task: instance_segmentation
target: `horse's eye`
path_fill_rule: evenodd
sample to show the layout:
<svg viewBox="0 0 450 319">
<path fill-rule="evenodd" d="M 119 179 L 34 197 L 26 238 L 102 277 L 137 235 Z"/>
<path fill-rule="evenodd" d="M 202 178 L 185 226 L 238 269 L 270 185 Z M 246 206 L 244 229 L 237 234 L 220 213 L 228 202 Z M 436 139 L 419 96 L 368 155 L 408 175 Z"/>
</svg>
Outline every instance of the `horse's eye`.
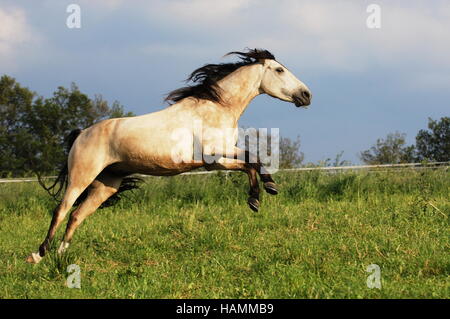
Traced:
<svg viewBox="0 0 450 319">
<path fill-rule="evenodd" d="M 276 69 L 276 72 L 279 73 L 283 73 L 284 71 L 284 69 L 280 67 Z"/>
</svg>

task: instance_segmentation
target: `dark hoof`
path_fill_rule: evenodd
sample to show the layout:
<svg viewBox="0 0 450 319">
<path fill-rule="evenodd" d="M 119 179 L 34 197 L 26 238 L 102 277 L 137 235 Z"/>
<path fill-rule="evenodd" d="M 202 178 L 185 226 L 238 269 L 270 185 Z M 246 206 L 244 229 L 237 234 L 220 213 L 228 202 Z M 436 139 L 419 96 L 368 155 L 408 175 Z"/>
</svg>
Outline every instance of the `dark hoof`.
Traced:
<svg viewBox="0 0 450 319">
<path fill-rule="evenodd" d="M 266 192 L 272 195 L 277 195 L 278 193 L 278 191 L 276 187 L 276 184 L 272 182 L 267 182 L 265 183 L 264 184 L 264 188 Z"/>
<path fill-rule="evenodd" d="M 260 204 L 258 199 L 251 197 L 249 198 L 248 199 L 248 204 L 250 208 L 251 209 L 255 212 L 258 212 Z"/>
</svg>

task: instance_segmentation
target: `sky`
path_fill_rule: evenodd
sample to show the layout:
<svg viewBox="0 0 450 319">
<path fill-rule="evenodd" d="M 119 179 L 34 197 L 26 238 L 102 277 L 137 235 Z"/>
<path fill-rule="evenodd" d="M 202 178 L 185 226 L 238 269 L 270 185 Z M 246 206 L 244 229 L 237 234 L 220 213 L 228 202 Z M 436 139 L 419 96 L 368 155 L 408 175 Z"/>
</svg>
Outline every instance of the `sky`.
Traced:
<svg viewBox="0 0 450 319">
<path fill-rule="evenodd" d="M 359 165 L 359 152 L 368 148 L 391 132 L 406 133 L 408 143 L 413 143 L 418 130 L 427 128 L 428 118 L 438 119 L 450 114 L 450 1 L 379 1 L 349 0 L 345 1 L 317 0 L 155 0 L 151 1 L 132 0 L 44 0 L 40 1 L 0 0 L 0 75 L 6 74 L 15 78 L 18 82 L 45 97 L 51 96 L 58 86 L 68 87 L 73 81 L 87 95 L 100 94 L 110 102 L 117 100 L 128 110 L 140 115 L 168 107 L 162 100 L 167 92 L 185 85 L 183 81 L 194 69 L 207 63 L 231 62 L 230 58 L 222 58 L 225 53 L 248 48 L 265 48 L 312 90 L 313 101 L 308 109 L 298 109 L 294 105 L 262 95 L 255 98 L 239 121 L 240 126 L 260 128 L 279 128 L 282 136 L 293 138 L 299 136 L 306 163 L 332 158 L 343 151 L 343 158 Z M 81 28 L 68 28 L 66 22 L 71 13 L 66 11 L 69 4 L 78 4 L 81 10 Z M 367 8 L 372 4 L 378 4 L 380 28 L 369 28 L 366 21 L 374 12 Z"/>
</svg>

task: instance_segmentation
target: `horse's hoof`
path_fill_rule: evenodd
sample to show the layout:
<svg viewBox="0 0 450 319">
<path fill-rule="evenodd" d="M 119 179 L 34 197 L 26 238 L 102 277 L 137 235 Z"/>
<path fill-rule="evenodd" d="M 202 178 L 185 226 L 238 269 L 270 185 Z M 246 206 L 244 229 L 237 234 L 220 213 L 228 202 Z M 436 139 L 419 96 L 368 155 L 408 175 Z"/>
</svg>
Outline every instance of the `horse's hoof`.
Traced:
<svg viewBox="0 0 450 319">
<path fill-rule="evenodd" d="M 248 204 L 250 208 L 251 209 L 255 212 L 258 212 L 260 204 L 258 199 L 251 197 L 249 198 L 248 199 Z"/>
<path fill-rule="evenodd" d="M 276 184 L 272 182 L 267 182 L 265 183 L 264 184 L 264 188 L 266 192 L 272 195 L 277 195 L 278 193 L 278 191 L 276 187 Z"/>
<path fill-rule="evenodd" d="M 25 259 L 27 263 L 36 264 L 40 262 L 42 258 L 39 254 L 40 253 L 33 253 Z"/>
</svg>

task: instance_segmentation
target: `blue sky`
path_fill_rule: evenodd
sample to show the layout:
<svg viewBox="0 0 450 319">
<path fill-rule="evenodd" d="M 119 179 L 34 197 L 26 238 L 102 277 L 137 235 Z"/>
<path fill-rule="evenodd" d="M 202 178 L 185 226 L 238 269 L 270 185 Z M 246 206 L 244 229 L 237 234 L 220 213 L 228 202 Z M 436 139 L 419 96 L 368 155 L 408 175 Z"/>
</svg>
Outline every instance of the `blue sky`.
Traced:
<svg viewBox="0 0 450 319">
<path fill-rule="evenodd" d="M 138 115 L 164 108 L 164 94 L 183 85 L 182 81 L 194 69 L 204 64 L 230 61 L 221 57 L 227 52 L 252 47 L 261 47 L 269 50 L 300 79 L 307 84 L 313 93 L 313 102 L 309 109 L 297 109 L 293 105 L 265 96 L 256 97 L 241 119 L 240 125 L 265 128 L 278 127 L 281 135 L 293 138 L 300 134 L 305 160 L 314 162 L 334 156 L 344 150 L 344 158 L 359 164 L 358 153 L 370 147 L 378 138 L 395 131 L 405 132 L 411 144 L 419 129 L 426 128 L 428 116 L 436 119 L 450 114 L 450 1 L 368 1 L 232 0 L 225 1 L 205 0 L 134 1 L 116 0 L 46 0 L 40 1 L 0 0 L 0 73 L 15 77 L 20 83 L 47 97 L 59 86 L 69 86 L 73 81 L 88 95 L 100 94 L 111 102 L 116 100 Z M 67 7 L 72 2 L 81 6 L 81 29 L 70 29 L 66 27 Z M 367 7 L 372 2 L 381 7 L 381 29 L 370 29 L 366 27 Z"/>
</svg>

